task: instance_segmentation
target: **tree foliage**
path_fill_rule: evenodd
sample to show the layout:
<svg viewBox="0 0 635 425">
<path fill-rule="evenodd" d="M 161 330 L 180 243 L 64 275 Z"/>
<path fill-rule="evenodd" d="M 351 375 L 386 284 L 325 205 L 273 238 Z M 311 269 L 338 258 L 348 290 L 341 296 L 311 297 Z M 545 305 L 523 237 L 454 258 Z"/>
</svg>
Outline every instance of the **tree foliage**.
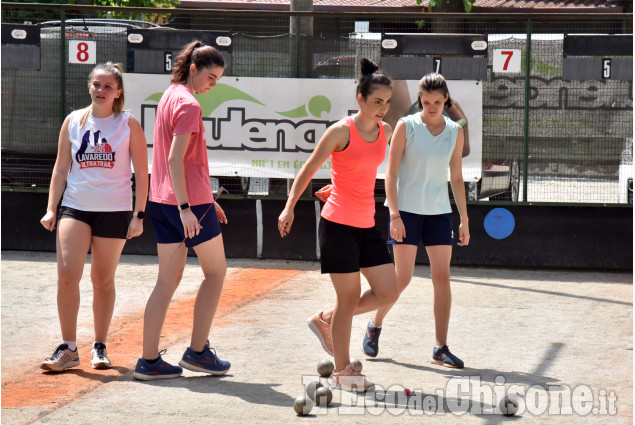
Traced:
<svg viewBox="0 0 635 425">
<path fill-rule="evenodd" d="M 428 0 L 428 7 L 437 12 L 461 12 L 460 7 L 460 2 L 457 0 Z M 465 12 L 471 12 L 475 0 L 462 0 L 463 8 Z M 423 0 L 416 0 L 417 4 L 420 6 Z"/>
<path fill-rule="evenodd" d="M 178 0 L 174 1 L 175 0 L 93 0 L 91 4 L 98 6 L 109 6 L 128 7 L 169 8 L 180 2 Z"/>
<path fill-rule="evenodd" d="M 144 7 L 169 8 L 179 3 L 179 0 L 3 0 L 3 2 L 14 3 L 30 3 L 53 4 L 78 4 L 85 5 L 106 6 L 129 7 Z"/>
</svg>

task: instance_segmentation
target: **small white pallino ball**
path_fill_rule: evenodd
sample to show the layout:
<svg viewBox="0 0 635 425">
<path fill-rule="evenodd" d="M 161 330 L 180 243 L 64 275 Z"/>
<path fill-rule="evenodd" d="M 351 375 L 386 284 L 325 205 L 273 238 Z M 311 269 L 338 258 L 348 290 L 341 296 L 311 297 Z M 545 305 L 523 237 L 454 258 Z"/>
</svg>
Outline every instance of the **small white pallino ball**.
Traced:
<svg viewBox="0 0 635 425">
<path fill-rule="evenodd" d="M 513 416 L 517 413 L 519 408 L 519 404 L 518 395 L 512 393 L 512 395 L 504 397 L 501 401 L 499 405 L 502 415 L 507 416 Z"/>
</svg>

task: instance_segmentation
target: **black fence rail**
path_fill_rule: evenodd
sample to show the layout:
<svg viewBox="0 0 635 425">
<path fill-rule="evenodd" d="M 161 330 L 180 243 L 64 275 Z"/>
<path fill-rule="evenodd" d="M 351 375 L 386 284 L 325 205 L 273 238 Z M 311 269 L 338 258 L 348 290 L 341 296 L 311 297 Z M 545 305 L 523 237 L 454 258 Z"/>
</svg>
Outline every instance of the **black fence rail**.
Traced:
<svg viewBox="0 0 635 425">
<path fill-rule="evenodd" d="M 632 202 L 632 137 L 633 131 L 632 14 L 455 14 L 288 12 L 217 10 L 154 9 L 2 3 L 2 188 L 47 190 L 55 158 L 60 124 L 67 114 L 90 103 L 86 83 L 92 65 L 69 63 L 69 43 L 84 40 L 98 41 L 97 63 L 110 61 L 122 63 L 128 72 L 147 72 L 150 56 L 131 53 L 127 39 L 131 31 L 172 31 L 176 34 L 194 35 L 210 30 L 231 38 L 226 77 L 355 79 L 359 71 L 359 60 L 365 56 L 386 66 L 397 59 L 409 64 L 396 72 L 395 79 L 419 80 L 423 71 L 439 70 L 449 79 L 475 80 L 482 89 L 481 178 L 467 183 L 469 199 L 485 201 L 553 202 L 571 204 L 623 204 Z M 442 33 L 464 38 L 476 35 L 486 42 L 485 50 L 472 56 L 451 50 L 424 53 L 390 52 L 382 46 L 382 41 L 401 33 L 408 39 L 418 36 L 439 37 Z M 273 196 L 286 193 L 287 180 L 234 176 L 215 176 L 212 182 L 229 188 L 232 192 L 256 196 Z M 495 62 L 502 52 L 519 52 L 519 72 L 503 73 Z M 37 28 L 38 37 L 31 39 L 12 38 L 11 31 Z M 383 197 L 383 181 L 378 180 L 377 197 Z"/>
</svg>

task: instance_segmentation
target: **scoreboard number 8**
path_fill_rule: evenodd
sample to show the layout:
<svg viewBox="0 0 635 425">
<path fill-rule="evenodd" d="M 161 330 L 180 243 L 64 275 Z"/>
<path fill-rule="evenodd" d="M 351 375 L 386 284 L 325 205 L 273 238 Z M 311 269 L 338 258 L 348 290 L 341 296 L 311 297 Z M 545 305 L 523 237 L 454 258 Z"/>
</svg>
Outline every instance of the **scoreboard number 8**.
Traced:
<svg viewBox="0 0 635 425">
<path fill-rule="evenodd" d="M 69 40 L 69 63 L 78 64 L 96 64 L 96 42 L 88 40 Z"/>
</svg>

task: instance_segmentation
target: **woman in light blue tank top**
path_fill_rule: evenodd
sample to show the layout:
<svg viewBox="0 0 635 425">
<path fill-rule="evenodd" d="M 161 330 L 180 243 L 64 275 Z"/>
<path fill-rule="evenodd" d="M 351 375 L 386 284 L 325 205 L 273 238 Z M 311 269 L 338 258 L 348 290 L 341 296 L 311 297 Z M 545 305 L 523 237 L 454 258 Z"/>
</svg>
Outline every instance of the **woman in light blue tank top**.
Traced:
<svg viewBox="0 0 635 425">
<path fill-rule="evenodd" d="M 461 220 L 458 230 L 459 246 L 467 246 L 470 240 L 464 183 L 462 175 L 462 160 L 466 135 L 463 128 L 457 122 L 443 116 L 444 109 L 456 121 L 468 123 L 460 106 L 450 98 L 446 80 L 440 74 L 428 74 L 419 82 L 418 103 L 422 111 L 400 119 L 395 129 L 390 146 L 386 182 L 387 205 L 390 211 L 389 244 L 393 244 L 395 264 L 401 292 L 407 287 L 413 275 L 418 245 L 422 241 L 429 258 L 434 295 L 435 336 L 436 340 L 431 362 L 453 368 L 463 368 L 464 362 L 450 352 L 447 346 L 447 336 L 451 305 L 450 268 L 453 235 L 451 209 L 448 190 L 448 165 L 450 172 L 450 181 L 455 201 Z M 363 351 L 370 357 L 378 356 L 378 341 L 383 319 L 393 305 L 377 309 L 373 320 L 369 322 L 363 344 Z"/>
</svg>

